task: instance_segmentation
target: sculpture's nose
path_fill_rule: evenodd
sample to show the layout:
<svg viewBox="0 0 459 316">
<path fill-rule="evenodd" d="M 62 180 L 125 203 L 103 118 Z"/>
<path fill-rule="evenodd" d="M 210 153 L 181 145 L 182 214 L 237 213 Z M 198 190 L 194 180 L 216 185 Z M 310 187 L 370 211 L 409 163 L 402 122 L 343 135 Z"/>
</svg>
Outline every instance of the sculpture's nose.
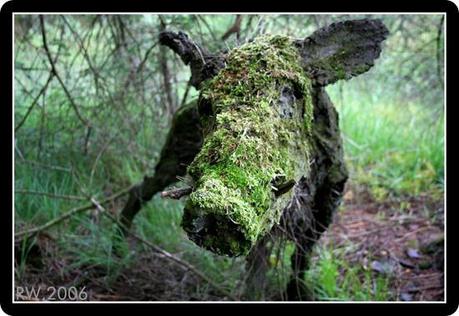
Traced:
<svg viewBox="0 0 459 316">
<path fill-rule="evenodd" d="M 246 227 L 240 217 L 241 210 L 250 212 L 249 204 L 240 195 L 238 190 L 229 188 L 220 181 L 214 179 L 210 179 L 202 182 L 190 196 L 185 206 L 182 225 L 189 238 L 198 245 L 219 254 L 232 256 L 236 256 L 246 254 L 249 250 L 252 244 L 252 240 L 247 235 Z"/>
<path fill-rule="evenodd" d="M 251 241 L 247 239 L 240 226 L 228 217 L 220 214 L 218 210 L 201 208 L 189 202 L 184 209 L 184 215 L 182 221 L 182 228 L 186 231 L 189 238 L 191 240 L 199 246 L 218 254 L 223 255 L 227 255 L 232 257 L 247 254 L 251 246 Z"/>
</svg>

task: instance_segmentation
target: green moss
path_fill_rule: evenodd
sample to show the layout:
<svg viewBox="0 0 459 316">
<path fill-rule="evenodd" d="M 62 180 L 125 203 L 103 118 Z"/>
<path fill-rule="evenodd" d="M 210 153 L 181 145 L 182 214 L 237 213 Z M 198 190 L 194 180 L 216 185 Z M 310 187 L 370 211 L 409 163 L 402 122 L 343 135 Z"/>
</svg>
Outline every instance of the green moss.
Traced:
<svg viewBox="0 0 459 316">
<path fill-rule="evenodd" d="M 297 180 L 308 172 L 309 145 L 308 141 L 311 130 L 312 113 L 311 84 L 300 67 L 299 56 L 290 38 L 279 36 L 263 36 L 230 52 L 226 66 L 216 77 L 205 83 L 201 93 L 199 103 L 211 106 L 211 115 L 203 118 L 204 142 L 202 149 L 188 168 L 188 172 L 195 182 L 195 188 L 186 204 L 183 226 L 192 240 L 200 245 L 217 253 L 232 255 L 246 254 L 252 245 L 280 219 L 281 212 L 292 195 L 292 190 L 276 199 L 273 187 L 274 179 Z M 283 87 L 289 87 L 302 97 L 296 99 L 291 118 L 282 117 L 279 102 Z"/>
</svg>

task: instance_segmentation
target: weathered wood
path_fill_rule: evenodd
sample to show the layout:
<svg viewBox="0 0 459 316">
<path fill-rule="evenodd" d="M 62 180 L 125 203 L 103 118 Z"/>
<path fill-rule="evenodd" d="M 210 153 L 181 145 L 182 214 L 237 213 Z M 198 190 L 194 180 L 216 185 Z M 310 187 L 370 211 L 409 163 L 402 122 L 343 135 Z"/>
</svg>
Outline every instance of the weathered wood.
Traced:
<svg viewBox="0 0 459 316">
<path fill-rule="evenodd" d="M 297 40 L 296 43 L 302 57 L 302 66 L 315 80 L 316 84 L 323 86 L 333 83 L 341 79 L 350 79 L 351 77 L 359 75 L 369 70 L 374 64 L 374 60 L 378 58 L 382 49 L 381 44 L 388 34 L 388 30 L 380 20 L 370 19 L 361 19 L 334 23 L 318 30 L 308 37 L 303 40 Z"/>
<path fill-rule="evenodd" d="M 160 42 L 175 51 L 192 70 L 191 84 L 202 90 L 197 105 L 189 105 L 177 113 L 153 177 L 145 177 L 144 181 L 133 189 L 121 216 L 124 228 L 128 228 L 143 203 L 176 180 L 176 176 L 190 175 L 194 187 L 184 210 L 182 225 L 191 240 L 203 247 L 220 254 L 241 255 L 250 249 L 247 258 L 247 289 L 256 299 L 262 296 L 271 248 L 267 246 L 270 241 L 281 238 L 295 242 L 295 250 L 291 258 L 293 273 L 286 287 L 287 300 L 311 299 L 311 294 L 304 282 L 312 247 L 329 225 L 340 202 L 348 175 L 344 160 L 338 115 L 323 86 L 341 79 L 348 79 L 369 70 L 381 51 L 381 42 L 387 37 L 387 30 L 380 20 L 364 19 L 335 23 L 316 32 L 304 40 L 291 40 L 285 37 L 265 37 L 227 55 L 212 55 L 192 41 L 184 33 L 161 32 Z M 245 165 L 253 169 L 247 173 L 237 175 Z M 270 178 L 260 175 L 259 170 L 270 171 Z M 241 204 L 251 209 L 241 216 Z M 211 85 L 200 85 L 205 81 L 212 78 Z M 232 174 L 223 172 L 228 165 Z M 276 139 L 269 136 L 275 133 L 279 134 Z M 237 150 L 242 147 L 256 151 Z M 261 177 L 259 181 L 253 182 L 254 177 Z M 245 121 L 248 115 L 253 121 Z M 271 211 L 279 208 L 280 212 Z"/>
<path fill-rule="evenodd" d="M 288 283 L 285 295 L 288 300 L 308 300 L 312 299 L 310 290 L 305 286 L 304 277 L 309 264 L 309 256 L 313 246 L 332 221 L 333 215 L 340 202 L 348 175 L 344 160 L 344 156 L 340 132 L 338 114 L 323 87 L 314 87 L 313 92 L 314 115 L 313 134 L 313 163 L 309 177 L 302 177 L 294 188 L 295 193 L 292 199 L 283 212 L 280 224 L 273 227 L 269 235 L 275 238 L 286 238 L 294 242 L 296 246 L 295 251 L 291 258 L 293 273 Z M 268 257 L 271 254 L 266 252 L 266 240 L 261 240 L 252 250 L 248 257 L 247 262 L 249 272 L 258 275 L 248 277 L 248 289 L 258 288 L 264 286 L 264 281 L 260 269 L 253 267 L 268 259 L 259 257 L 264 255 Z M 249 282 L 257 282 L 256 286 Z"/>
<path fill-rule="evenodd" d="M 188 187 L 184 188 L 180 188 L 161 192 L 161 197 L 163 197 L 175 199 L 180 199 L 181 197 L 189 195 L 192 191 L 192 189 L 191 187 Z"/>
<path fill-rule="evenodd" d="M 283 36 L 262 36 L 252 42 L 232 50 L 227 58 L 227 65 L 201 91 L 199 104 L 208 104 L 209 114 L 203 117 L 205 134 L 203 147 L 188 169 L 188 173 L 195 184 L 184 209 L 183 226 L 189 238 L 200 246 L 221 255 L 236 256 L 246 255 L 252 246 L 277 223 L 292 194 L 288 194 L 292 185 L 286 185 L 278 195 L 275 187 L 291 180 L 293 183 L 309 173 L 310 143 L 313 106 L 311 92 L 312 84 L 299 65 L 300 57 L 290 38 Z"/>
<path fill-rule="evenodd" d="M 180 56 L 185 65 L 189 65 L 191 70 L 191 83 L 195 88 L 199 88 L 201 83 L 205 80 L 209 79 L 216 75 L 220 69 L 224 68 L 224 59 L 222 55 L 209 53 L 206 49 L 200 46 L 190 39 L 187 34 L 180 32 L 177 33 L 168 31 L 162 31 L 159 36 L 159 40 L 161 44 L 166 46 L 173 50 L 176 54 Z"/>
<path fill-rule="evenodd" d="M 314 244 L 328 227 L 341 200 L 345 183 L 348 177 L 348 173 L 344 160 L 344 156 L 339 126 L 338 114 L 324 89 L 316 87 L 313 92 L 314 104 L 314 124 L 313 129 L 314 155 L 314 164 L 309 178 L 302 178 L 299 184 L 296 188 L 294 200 L 290 207 L 285 210 L 281 224 L 286 231 L 294 234 L 288 237 L 298 244 L 291 260 L 294 273 L 289 283 L 287 295 L 289 299 L 309 299 L 310 293 L 299 280 L 304 281 L 305 272 L 308 267 L 309 254 Z"/>
<path fill-rule="evenodd" d="M 133 187 L 130 192 L 128 200 L 120 214 L 120 221 L 122 224 L 122 232 L 130 228 L 133 219 L 140 210 L 143 204 L 151 199 L 157 193 L 161 191 L 169 185 L 177 181 L 177 176 L 184 176 L 186 173 L 186 169 L 200 149 L 202 145 L 202 136 L 201 125 L 197 111 L 196 102 L 192 102 L 179 109 L 175 114 L 172 121 L 172 125 L 160 155 L 159 160 L 155 168 L 155 172 L 153 176 L 145 176 L 142 182 Z"/>
</svg>

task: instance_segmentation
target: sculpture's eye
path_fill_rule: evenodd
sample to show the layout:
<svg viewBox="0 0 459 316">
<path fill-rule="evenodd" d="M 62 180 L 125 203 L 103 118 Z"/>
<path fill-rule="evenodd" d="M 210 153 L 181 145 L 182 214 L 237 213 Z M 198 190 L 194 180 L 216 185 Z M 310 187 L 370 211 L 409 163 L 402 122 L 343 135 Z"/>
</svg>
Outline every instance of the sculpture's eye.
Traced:
<svg viewBox="0 0 459 316">
<path fill-rule="evenodd" d="M 282 89 L 281 94 L 279 100 L 279 114 L 281 118 L 284 118 L 291 119 L 293 116 L 296 99 L 294 92 L 290 87 L 287 86 Z"/>
</svg>

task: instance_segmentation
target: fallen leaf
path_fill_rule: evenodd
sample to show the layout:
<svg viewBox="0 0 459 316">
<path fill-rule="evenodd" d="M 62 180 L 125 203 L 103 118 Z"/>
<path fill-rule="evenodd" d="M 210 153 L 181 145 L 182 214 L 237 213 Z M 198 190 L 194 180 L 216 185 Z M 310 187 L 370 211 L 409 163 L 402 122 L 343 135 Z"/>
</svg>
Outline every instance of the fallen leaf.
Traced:
<svg viewBox="0 0 459 316">
<path fill-rule="evenodd" d="M 383 262 L 377 261 L 372 261 L 371 266 L 372 270 L 384 274 L 389 274 L 393 272 L 394 271 L 394 267 L 390 262 L 384 261 Z"/>
<path fill-rule="evenodd" d="M 400 298 L 401 301 L 411 301 L 413 300 L 413 296 L 411 294 L 407 293 L 401 293 Z"/>
<path fill-rule="evenodd" d="M 417 249 L 412 248 L 408 248 L 406 252 L 408 256 L 408 257 L 416 259 L 418 259 L 422 257 L 418 251 Z"/>
</svg>

